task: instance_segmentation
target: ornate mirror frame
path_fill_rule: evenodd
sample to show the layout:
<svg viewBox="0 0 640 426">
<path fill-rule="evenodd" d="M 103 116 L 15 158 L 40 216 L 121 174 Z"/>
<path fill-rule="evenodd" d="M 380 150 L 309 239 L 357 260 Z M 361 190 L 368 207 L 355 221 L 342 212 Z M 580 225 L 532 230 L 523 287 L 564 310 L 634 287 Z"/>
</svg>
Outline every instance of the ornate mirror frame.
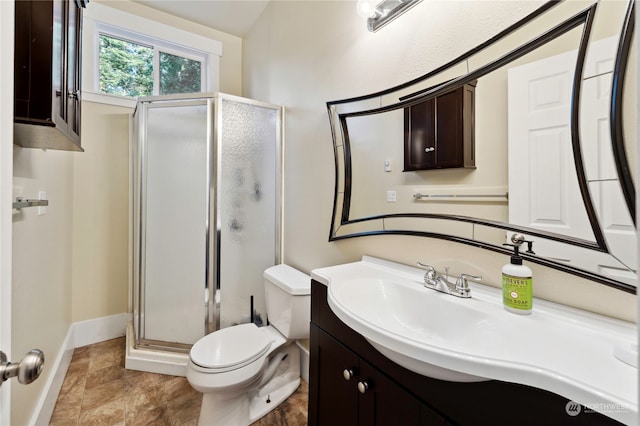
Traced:
<svg viewBox="0 0 640 426">
<path fill-rule="evenodd" d="M 597 2 L 547 31 L 495 60 L 472 71 L 448 81 L 401 97 L 399 102 L 391 105 L 350 112 L 337 112 L 342 104 L 374 100 L 424 81 L 468 60 L 472 56 L 492 46 L 562 2 L 555 0 L 549 2 L 487 41 L 444 65 L 422 76 L 401 85 L 365 96 L 328 102 L 327 106 L 334 147 L 335 165 L 335 195 L 329 241 L 370 235 L 397 234 L 445 239 L 501 253 L 508 254 L 510 249 L 478 239 L 435 232 L 405 229 L 386 229 L 384 220 L 395 218 L 432 219 L 461 222 L 531 235 L 604 253 L 610 254 L 589 189 L 584 167 L 580 138 L 579 107 L 584 64 L 596 10 L 598 6 Z M 591 241 L 497 221 L 457 215 L 425 213 L 401 213 L 383 214 L 351 219 L 349 215 L 352 197 L 352 159 L 347 118 L 371 115 L 408 107 L 438 96 L 479 78 L 527 54 L 579 26 L 583 26 L 578 52 L 578 58 L 572 83 L 571 120 L 571 134 L 573 155 L 581 195 L 595 241 Z M 635 225 L 635 190 L 624 143 L 622 116 L 625 74 L 634 28 L 634 16 L 635 2 L 630 0 L 618 44 L 612 79 L 610 114 L 610 128 L 612 148 L 619 181 L 626 205 Z M 585 278 L 632 294 L 636 294 L 636 286 L 550 259 L 524 253 L 526 260 Z M 382 222 L 381 229 L 371 229 L 361 225 L 373 221 Z"/>
</svg>

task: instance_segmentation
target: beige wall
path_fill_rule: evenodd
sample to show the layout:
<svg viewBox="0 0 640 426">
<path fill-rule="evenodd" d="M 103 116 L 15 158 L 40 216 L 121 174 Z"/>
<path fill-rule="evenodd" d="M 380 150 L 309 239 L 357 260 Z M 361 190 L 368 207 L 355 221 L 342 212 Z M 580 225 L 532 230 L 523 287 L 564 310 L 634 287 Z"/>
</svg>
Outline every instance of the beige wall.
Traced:
<svg viewBox="0 0 640 426">
<path fill-rule="evenodd" d="M 73 205 L 72 309 L 71 320 L 75 322 L 127 312 L 128 290 L 128 229 L 129 207 L 128 191 L 129 149 L 128 141 L 130 109 L 83 101 L 82 110 L 82 144 L 85 152 L 74 156 Z"/>
<path fill-rule="evenodd" d="M 483 274 L 485 282 L 498 287 L 501 267 L 509 258 L 491 252 L 440 240 L 403 236 L 364 237 L 331 243 L 327 242 L 333 201 L 334 175 L 333 149 L 325 102 L 374 92 L 408 81 L 458 56 L 538 7 L 543 2 L 452 2 L 440 1 L 422 2 L 399 19 L 375 33 L 369 33 L 361 19 L 356 16 L 354 2 L 300 2 L 272 1 L 244 41 L 243 74 L 244 96 L 286 105 L 285 234 L 285 262 L 306 272 L 318 267 L 358 260 L 364 253 L 413 265 L 418 260 L 427 261 L 440 269 L 451 265 L 452 271 Z M 629 320 L 636 320 L 636 297 L 598 284 L 536 265 L 530 265 L 534 271 L 534 293 L 538 297 Z"/>
<path fill-rule="evenodd" d="M 12 282 L 12 340 L 11 361 L 18 362 L 25 353 L 34 347 L 44 351 L 47 363 L 41 377 L 29 386 L 19 385 L 16 380 L 12 385 L 12 425 L 27 425 L 40 393 L 53 371 L 47 366 L 51 366 L 71 325 L 71 240 L 73 225 L 73 159 L 80 153 L 22 148 L 14 145 L 14 197 L 38 198 L 38 191 L 45 191 L 50 202 L 45 215 L 38 215 L 38 208 L 29 208 L 13 213 Z"/>
</svg>

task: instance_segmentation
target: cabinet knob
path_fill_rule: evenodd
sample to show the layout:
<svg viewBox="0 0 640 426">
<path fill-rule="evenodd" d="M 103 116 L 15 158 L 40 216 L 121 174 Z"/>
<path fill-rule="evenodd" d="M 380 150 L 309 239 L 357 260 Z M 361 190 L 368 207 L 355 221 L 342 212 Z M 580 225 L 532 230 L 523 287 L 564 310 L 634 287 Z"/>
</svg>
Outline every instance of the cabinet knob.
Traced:
<svg viewBox="0 0 640 426">
<path fill-rule="evenodd" d="M 426 154 L 427 153 L 435 151 L 435 148 L 434 147 L 426 147 L 425 150 Z"/>
<path fill-rule="evenodd" d="M 344 369 L 343 372 L 343 376 L 345 380 L 349 381 L 354 375 L 354 371 L 351 369 Z"/>
<path fill-rule="evenodd" d="M 358 389 L 361 394 L 365 394 L 369 388 L 369 386 L 367 382 L 365 381 L 359 381 L 357 385 Z"/>
</svg>

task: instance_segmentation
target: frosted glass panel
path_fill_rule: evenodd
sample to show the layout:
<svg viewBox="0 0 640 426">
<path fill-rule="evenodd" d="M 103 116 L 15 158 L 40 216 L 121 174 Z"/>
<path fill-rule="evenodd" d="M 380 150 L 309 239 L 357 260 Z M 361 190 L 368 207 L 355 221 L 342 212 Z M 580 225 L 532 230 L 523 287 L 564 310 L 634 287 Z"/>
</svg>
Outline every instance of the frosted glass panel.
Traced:
<svg viewBox="0 0 640 426">
<path fill-rule="evenodd" d="M 220 323 L 221 327 L 249 321 L 251 313 L 251 296 L 254 296 L 254 309 L 257 314 L 255 321 L 259 318 L 266 324 L 266 311 L 264 299 L 263 273 L 266 268 L 273 265 L 275 260 L 276 222 L 276 173 L 277 131 L 276 124 L 277 114 L 276 110 L 222 99 L 222 136 L 219 142 L 221 149 L 221 171 L 219 217 L 221 229 L 220 238 Z"/>
<path fill-rule="evenodd" d="M 144 338 L 166 342 L 192 344 L 205 334 L 205 281 L 207 205 L 206 201 L 207 187 L 206 169 L 207 161 L 207 108 L 205 104 L 193 106 L 152 107 L 148 109 L 147 124 L 146 172 L 146 246 L 144 296 Z"/>
</svg>

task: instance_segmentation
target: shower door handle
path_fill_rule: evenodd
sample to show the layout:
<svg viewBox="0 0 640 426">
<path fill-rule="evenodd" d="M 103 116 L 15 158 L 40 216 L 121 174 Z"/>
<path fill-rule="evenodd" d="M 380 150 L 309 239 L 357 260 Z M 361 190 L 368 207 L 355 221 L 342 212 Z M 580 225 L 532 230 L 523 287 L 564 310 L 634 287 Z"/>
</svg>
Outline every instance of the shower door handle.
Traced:
<svg viewBox="0 0 640 426">
<path fill-rule="evenodd" d="M 42 371 L 44 364 L 44 353 L 38 349 L 32 349 L 27 353 L 19 363 L 14 363 L 8 362 L 6 354 L 0 350 L 0 373 L 1 383 L 13 377 L 18 377 L 18 381 L 23 384 L 30 384 L 38 378 Z"/>
</svg>

